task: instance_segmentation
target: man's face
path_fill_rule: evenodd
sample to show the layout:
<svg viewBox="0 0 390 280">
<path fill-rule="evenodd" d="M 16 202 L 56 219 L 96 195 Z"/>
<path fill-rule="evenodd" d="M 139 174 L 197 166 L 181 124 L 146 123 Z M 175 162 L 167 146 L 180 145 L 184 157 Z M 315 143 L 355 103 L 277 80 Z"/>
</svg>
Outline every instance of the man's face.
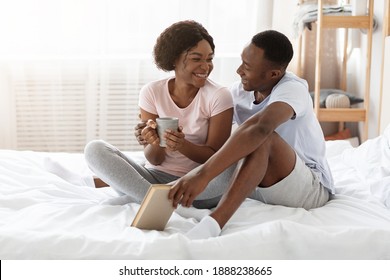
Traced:
<svg viewBox="0 0 390 280">
<path fill-rule="evenodd" d="M 237 70 L 237 72 L 240 76 L 241 80 L 244 90 L 249 91 L 258 91 L 262 92 L 271 91 L 273 85 L 271 79 L 272 75 L 271 70 L 272 72 L 271 62 L 265 59 L 264 58 L 264 50 L 255 46 L 255 45 L 251 43 L 246 47 L 244 49 L 241 56 L 242 59 L 242 63 Z"/>
</svg>

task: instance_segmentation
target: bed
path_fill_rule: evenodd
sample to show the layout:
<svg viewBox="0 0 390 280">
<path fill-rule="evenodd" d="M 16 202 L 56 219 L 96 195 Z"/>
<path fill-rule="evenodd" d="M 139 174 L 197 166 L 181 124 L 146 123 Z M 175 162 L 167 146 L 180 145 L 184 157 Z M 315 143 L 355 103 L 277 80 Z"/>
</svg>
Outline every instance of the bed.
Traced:
<svg viewBox="0 0 390 280">
<path fill-rule="evenodd" d="M 95 188 L 74 185 L 45 170 L 43 163 L 45 158 L 55 159 L 74 172 L 89 173 L 82 154 L 37 152 L 31 151 L 0 150 L 0 260 L 13 259 L 117 259 L 268 259 L 390 259 L 390 124 L 381 135 L 354 148 L 347 140 L 327 141 L 327 156 L 334 176 L 337 194 L 323 207 L 309 211 L 281 206 L 267 205 L 257 201 L 247 199 L 224 228 L 220 237 L 190 241 L 185 235 L 209 211 L 190 208 L 174 213 L 169 221 L 165 231 L 144 231 L 130 226 L 139 205 L 131 204 L 120 206 L 107 205 L 103 203 L 117 194 L 110 188 Z M 143 156 L 138 152 L 130 152 L 141 161 Z"/>
</svg>

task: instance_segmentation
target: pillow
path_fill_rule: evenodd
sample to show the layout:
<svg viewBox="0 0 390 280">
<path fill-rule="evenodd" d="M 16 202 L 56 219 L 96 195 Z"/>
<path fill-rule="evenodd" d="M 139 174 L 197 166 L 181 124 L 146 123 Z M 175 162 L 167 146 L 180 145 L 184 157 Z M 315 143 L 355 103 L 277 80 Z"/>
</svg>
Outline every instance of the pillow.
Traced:
<svg viewBox="0 0 390 280">
<path fill-rule="evenodd" d="M 325 103 L 325 107 L 328 108 L 349 108 L 350 106 L 350 101 L 348 97 L 344 94 L 331 94 L 326 98 Z"/>
<path fill-rule="evenodd" d="M 364 102 L 364 99 L 359 98 L 342 90 L 338 89 L 321 89 L 320 92 L 320 108 L 325 108 L 326 99 L 329 95 L 334 94 L 340 94 L 344 95 L 348 97 L 350 101 L 350 105 L 352 105 Z M 310 94 L 314 103 L 314 92 L 310 92 Z"/>
</svg>

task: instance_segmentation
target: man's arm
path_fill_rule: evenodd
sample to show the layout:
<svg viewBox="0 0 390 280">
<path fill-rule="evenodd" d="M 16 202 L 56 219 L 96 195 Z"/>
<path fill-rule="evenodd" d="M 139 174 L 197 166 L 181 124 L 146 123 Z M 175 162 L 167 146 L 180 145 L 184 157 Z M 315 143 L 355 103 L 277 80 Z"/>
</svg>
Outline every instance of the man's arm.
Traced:
<svg viewBox="0 0 390 280">
<path fill-rule="evenodd" d="M 294 114 L 292 107 L 283 102 L 275 102 L 262 111 L 254 115 L 237 128 L 232 135 L 217 153 L 216 153 L 200 167 L 179 179 L 174 185 L 168 197 L 173 200 L 174 208 L 179 204 L 187 207 L 191 206 L 196 197 L 205 189 L 210 181 L 234 163 L 249 155 L 265 142 L 267 138 L 271 135 L 278 126 L 283 123 L 292 118 Z"/>
</svg>

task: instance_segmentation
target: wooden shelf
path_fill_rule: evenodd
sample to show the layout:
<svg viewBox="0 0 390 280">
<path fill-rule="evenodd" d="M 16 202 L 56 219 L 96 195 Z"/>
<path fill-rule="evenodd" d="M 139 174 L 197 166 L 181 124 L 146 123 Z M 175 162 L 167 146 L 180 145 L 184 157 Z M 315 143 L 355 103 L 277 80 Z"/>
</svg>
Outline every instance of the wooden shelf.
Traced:
<svg viewBox="0 0 390 280">
<path fill-rule="evenodd" d="M 318 0 L 318 16 L 317 20 L 316 49 L 315 83 L 314 98 L 314 109 L 318 119 L 321 122 L 340 122 L 340 128 L 342 128 L 344 122 L 363 122 L 364 124 L 361 140 L 364 141 L 368 138 L 368 116 L 369 108 L 370 76 L 372 43 L 373 21 L 373 6 L 374 0 L 368 0 L 368 15 L 357 16 L 347 15 L 345 13 L 328 15 L 323 14 L 323 4 L 324 0 Z M 322 34 L 324 28 L 345 28 L 345 40 L 343 64 L 343 73 L 346 77 L 347 56 L 348 29 L 352 28 L 359 29 L 367 29 L 366 67 L 365 82 L 365 89 L 363 109 L 353 108 L 320 108 L 321 73 L 322 55 L 323 52 L 321 44 L 323 39 Z M 345 90 L 346 84 L 345 76 L 341 84 L 340 88 Z"/>
<path fill-rule="evenodd" d="M 368 112 L 364 109 L 356 108 L 322 108 L 318 110 L 317 115 L 318 120 L 322 122 L 352 122 L 365 121 L 366 119 L 366 112 Z"/>
<path fill-rule="evenodd" d="M 368 29 L 370 25 L 370 17 L 368 16 L 346 16 L 328 15 L 324 15 L 322 19 L 322 27 L 325 28 L 355 28 Z"/>
</svg>

